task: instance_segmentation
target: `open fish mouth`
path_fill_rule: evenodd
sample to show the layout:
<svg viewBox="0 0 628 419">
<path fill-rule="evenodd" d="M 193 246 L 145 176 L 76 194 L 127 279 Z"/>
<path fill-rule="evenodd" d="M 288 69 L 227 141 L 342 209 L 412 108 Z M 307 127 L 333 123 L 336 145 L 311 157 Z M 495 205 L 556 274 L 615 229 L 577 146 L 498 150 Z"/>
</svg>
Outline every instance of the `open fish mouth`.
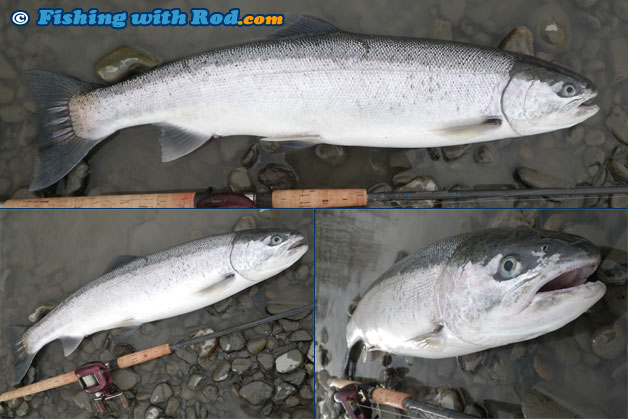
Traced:
<svg viewBox="0 0 628 419">
<path fill-rule="evenodd" d="M 304 247 L 307 248 L 307 245 L 304 238 L 299 238 L 287 249 L 290 250 L 294 250 L 304 248 Z"/>
<path fill-rule="evenodd" d="M 598 263 L 594 262 L 590 262 L 584 264 L 573 266 L 563 271 L 553 278 L 550 279 L 539 287 L 539 289 L 535 292 L 535 296 L 541 294 L 550 293 L 558 291 L 562 291 L 578 287 L 584 284 L 597 268 Z"/>
</svg>

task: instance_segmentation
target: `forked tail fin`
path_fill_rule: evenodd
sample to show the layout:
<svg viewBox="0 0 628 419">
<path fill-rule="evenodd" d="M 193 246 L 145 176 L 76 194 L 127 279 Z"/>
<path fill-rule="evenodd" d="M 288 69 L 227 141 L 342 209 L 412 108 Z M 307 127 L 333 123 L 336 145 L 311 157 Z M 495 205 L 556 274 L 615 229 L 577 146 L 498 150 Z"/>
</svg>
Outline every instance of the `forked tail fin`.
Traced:
<svg viewBox="0 0 628 419">
<path fill-rule="evenodd" d="M 26 374 L 37 352 L 31 354 L 28 347 L 23 343 L 23 335 L 27 328 L 28 327 L 16 326 L 9 326 L 7 329 L 7 334 L 12 347 L 14 366 L 14 376 L 12 384 L 15 385 L 19 383 Z"/>
<path fill-rule="evenodd" d="M 44 188 L 58 181 L 80 162 L 95 145 L 103 139 L 88 139 L 79 137 L 75 132 L 70 113 L 69 104 L 72 97 L 77 94 L 86 92 L 94 89 L 93 85 L 66 76 L 46 71 L 32 70 L 25 73 L 25 77 L 28 81 L 38 104 L 40 122 L 39 151 L 33 180 L 30 186 L 30 190 L 36 190 Z"/>
</svg>

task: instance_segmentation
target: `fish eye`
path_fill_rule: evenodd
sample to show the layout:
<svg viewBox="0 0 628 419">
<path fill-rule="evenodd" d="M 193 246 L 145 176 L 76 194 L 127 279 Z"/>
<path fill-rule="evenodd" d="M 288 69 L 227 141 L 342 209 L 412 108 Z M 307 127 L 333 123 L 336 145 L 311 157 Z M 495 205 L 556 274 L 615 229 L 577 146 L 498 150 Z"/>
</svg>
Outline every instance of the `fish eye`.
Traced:
<svg viewBox="0 0 628 419">
<path fill-rule="evenodd" d="M 510 255 L 503 258 L 500 264 L 499 269 L 499 273 L 502 277 L 506 279 L 510 279 L 514 277 L 518 272 L 518 268 L 519 262 L 515 256 Z"/>
<path fill-rule="evenodd" d="M 273 245 L 277 245 L 283 242 L 283 238 L 279 235 L 273 235 L 270 239 L 270 244 Z"/>
<path fill-rule="evenodd" d="M 565 83 L 562 88 L 559 94 L 560 96 L 565 97 L 572 97 L 577 93 L 577 89 L 575 85 L 571 83 Z"/>
</svg>

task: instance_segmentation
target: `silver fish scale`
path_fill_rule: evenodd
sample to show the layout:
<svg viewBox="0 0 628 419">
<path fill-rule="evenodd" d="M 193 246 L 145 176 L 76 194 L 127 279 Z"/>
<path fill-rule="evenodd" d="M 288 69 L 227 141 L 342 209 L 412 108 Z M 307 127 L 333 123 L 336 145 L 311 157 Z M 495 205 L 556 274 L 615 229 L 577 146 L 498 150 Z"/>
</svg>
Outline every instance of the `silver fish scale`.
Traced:
<svg viewBox="0 0 628 419">
<path fill-rule="evenodd" d="M 348 328 L 348 338 L 351 330 L 359 329 L 363 331 L 385 329 L 398 336 L 416 337 L 417 335 L 431 332 L 435 325 L 430 320 L 438 317 L 435 286 L 441 278 L 441 273 L 449 259 L 461 242 L 466 239 L 467 235 L 460 235 L 436 242 L 417 253 L 407 257 L 382 274 L 379 278 L 364 295 L 350 320 Z M 403 307 L 403 315 L 400 315 L 400 307 Z"/>
<path fill-rule="evenodd" d="M 80 136 L 87 138 L 100 138 L 125 127 L 143 124 L 167 123 L 210 135 L 229 135 L 244 134 L 270 137 L 316 135 L 327 141 L 352 145 L 362 139 L 367 142 L 392 137 L 408 142 L 410 138 L 429 138 L 432 129 L 476 123 L 486 118 L 501 115 L 501 91 L 507 83 L 514 58 L 500 51 L 463 44 L 425 40 L 333 33 L 275 41 L 266 41 L 221 49 L 173 63 L 127 81 L 74 98 L 71 106 L 73 122 Z"/>
</svg>

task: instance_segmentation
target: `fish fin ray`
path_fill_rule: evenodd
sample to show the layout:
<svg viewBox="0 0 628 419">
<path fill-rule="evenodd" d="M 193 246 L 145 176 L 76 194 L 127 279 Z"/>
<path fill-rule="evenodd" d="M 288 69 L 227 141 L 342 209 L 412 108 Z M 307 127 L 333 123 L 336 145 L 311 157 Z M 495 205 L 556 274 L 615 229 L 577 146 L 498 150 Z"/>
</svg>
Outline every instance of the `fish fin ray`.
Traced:
<svg viewBox="0 0 628 419">
<path fill-rule="evenodd" d="M 93 90 L 96 86 L 62 75 L 51 72 L 36 70 L 30 70 L 24 74 L 35 97 L 39 111 L 40 131 L 38 142 L 38 154 L 33 179 L 29 188 L 32 191 L 42 189 L 55 183 L 61 179 L 77 165 L 89 152 L 96 145 L 106 137 L 95 139 L 89 139 L 80 137 L 75 133 L 70 114 L 69 105 L 70 99 L 75 95 Z"/>
<path fill-rule="evenodd" d="M 82 341 L 84 337 L 82 336 L 76 337 L 78 336 L 65 336 L 60 338 L 59 338 L 62 344 L 64 352 L 65 357 L 69 356 L 71 353 L 75 351 Z"/>
<path fill-rule="evenodd" d="M 23 334 L 29 328 L 25 326 L 9 326 L 6 330 L 9 341 L 11 344 L 13 354 L 14 370 L 14 375 L 12 385 L 17 385 L 23 378 L 26 374 L 36 354 L 37 353 L 30 353 L 24 343 L 23 338 Z"/>
<path fill-rule="evenodd" d="M 287 21 L 287 25 L 269 35 L 267 39 L 273 40 L 290 38 L 300 36 L 311 35 L 332 32 L 339 32 L 341 30 L 335 26 L 323 20 L 309 16 L 292 13 L 288 13 L 284 16 Z"/>
<path fill-rule="evenodd" d="M 186 155 L 194 151 L 212 138 L 206 134 L 197 132 L 178 126 L 164 123 L 158 125 L 160 129 L 161 133 L 159 140 L 161 145 L 162 153 L 162 162 L 170 162 Z"/>
<path fill-rule="evenodd" d="M 199 296 L 208 296 L 212 294 L 217 294 L 221 293 L 231 286 L 235 280 L 235 274 L 231 273 L 224 276 L 221 280 L 210 285 L 194 293 Z"/>
<path fill-rule="evenodd" d="M 261 139 L 261 141 L 276 142 L 280 142 L 283 147 L 302 149 L 312 147 L 318 144 L 323 142 L 322 138 L 317 135 L 293 135 L 295 136 L 275 137 L 266 137 Z"/>
<path fill-rule="evenodd" d="M 441 352 L 444 348 L 443 336 L 441 332 L 444 327 L 442 325 L 438 325 L 432 332 L 414 337 L 415 338 L 408 339 L 406 342 L 413 344 L 418 348 L 435 352 Z"/>
<path fill-rule="evenodd" d="M 488 118 L 478 123 L 450 127 L 436 130 L 437 134 L 443 135 L 453 140 L 467 140 L 475 138 L 479 136 L 500 128 L 502 124 L 502 119 L 498 117 Z"/>
</svg>

